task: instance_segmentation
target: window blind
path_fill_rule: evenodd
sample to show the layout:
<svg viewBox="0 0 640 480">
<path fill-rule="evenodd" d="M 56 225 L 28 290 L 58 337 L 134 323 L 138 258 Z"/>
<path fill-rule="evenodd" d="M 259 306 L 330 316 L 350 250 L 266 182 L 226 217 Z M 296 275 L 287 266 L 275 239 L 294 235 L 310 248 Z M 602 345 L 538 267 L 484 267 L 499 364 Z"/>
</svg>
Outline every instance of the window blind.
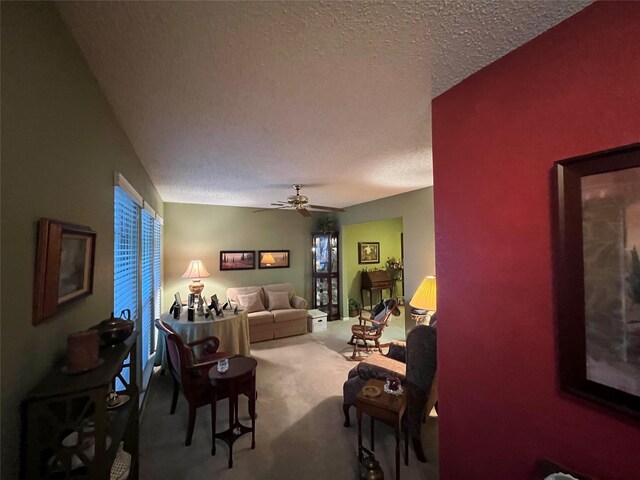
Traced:
<svg viewBox="0 0 640 480">
<path fill-rule="evenodd" d="M 131 320 L 136 321 L 138 316 L 138 300 L 139 228 L 139 214 L 140 210 L 138 205 L 121 187 L 115 187 L 114 200 L 114 311 L 117 316 L 122 310 L 129 309 L 131 313 Z M 123 378 L 128 382 L 130 369 L 125 369 L 122 373 Z M 117 379 L 116 384 L 116 390 L 121 390 L 125 387 Z"/>
<path fill-rule="evenodd" d="M 131 319 L 135 321 L 138 316 L 138 251 L 139 223 L 139 206 L 119 187 L 115 187 L 115 198 L 114 253 L 114 311 L 117 316 L 122 310 L 131 309 Z"/>
<path fill-rule="evenodd" d="M 162 222 L 162 218 L 157 216 L 154 220 L 154 260 L 153 264 L 154 270 L 154 296 L 155 300 L 154 307 L 154 319 L 160 318 L 161 312 L 161 250 Z"/>
<path fill-rule="evenodd" d="M 142 367 L 144 368 L 154 349 L 154 298 L 154 235 L 155 231 L 154 224 L 154 217 L 149 213 L 147 209 L 142 209 L 142 255 L 141 274 L 142 286 L 141 290 L 142 302 L 142 314 L 141 318 L 142 340 Z"/>
</svg>

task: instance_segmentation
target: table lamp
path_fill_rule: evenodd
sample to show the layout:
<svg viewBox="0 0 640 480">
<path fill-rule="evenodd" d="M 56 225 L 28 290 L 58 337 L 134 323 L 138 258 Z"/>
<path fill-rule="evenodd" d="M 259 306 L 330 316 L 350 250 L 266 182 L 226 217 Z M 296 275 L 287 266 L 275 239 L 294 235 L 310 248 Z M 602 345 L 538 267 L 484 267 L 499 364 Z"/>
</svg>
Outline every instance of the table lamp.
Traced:
<svg viewBox="0 0 640 480">
<path fill-rule="evenodd" d="M 267 253 L 263 255 L 262 259 L 262 263 L 266 265 L 266 266 L 270 266 L 276 263 L 276 261 L 271 253 Z"/>
<path fill-rule="evenodd" d="M 426 276 L 421 283 L 409 303 L 413 308 L 434 312 L 431 316 L 435 315 L 435 311 L 437 307 L 436 284 L 436 280 L 435 276 Z"/>
<path fill-rule="evenodd" d="M 203 278 L 210 277 L 209 273 L 205 268 L 200 260 L 195 260 L 190 262 L 190 264 L 186 271 L 182 276 L 182 278 L 193 279 L 189 285 L 189 290 L 198 296 L 198 308 L 196 313 L 199 317 L 204 315 L 203 302 L 201 295 L 204 285 L 200 279 Z"/>
</svg>

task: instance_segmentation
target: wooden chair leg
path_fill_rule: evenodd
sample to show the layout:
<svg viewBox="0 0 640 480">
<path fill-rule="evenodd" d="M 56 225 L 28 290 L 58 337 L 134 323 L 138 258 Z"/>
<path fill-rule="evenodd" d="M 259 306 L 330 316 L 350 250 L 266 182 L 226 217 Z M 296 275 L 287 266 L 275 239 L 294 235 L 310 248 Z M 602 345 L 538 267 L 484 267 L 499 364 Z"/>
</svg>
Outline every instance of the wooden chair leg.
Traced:
<svg viewBox="0 0 640 480">
<path fill-rule="evenodd" d="M 375 339 L 375 345 L 377 348 L 380 354 L 382 354 L 383 353 L 378 339 Z"/>
<path fill-rule="evenodd" d="M 174 377 L 173 382 L 173 388 L 172 401 L 171 406 L 170 413 L 172 416 L 175 412 L 180 388 L 178 383 L 176 379 Z"/>
<path fill-rule="evenodd" d="M 412 437 L 412 441 L 415 453 L 418 460 L 423 463 L 427 463 L 427 458 L 424 452 L 421 439 L 420 438 Z"/>
<path fill-rule="evenodd" d="M 195 423 L 196 413 L 196 407 L 189 404 L 189 413 L 188 428 L 185 441 L 185 446 L 190 446 L 191 444 Z"/>
<path fill-rule="evenodd" d="M 344 427 L 350 427 L 350 418 L 349 411 L 350 405 L 346 403 L 343 403 L 343 410 L 345 418 Z"/>
</svg>

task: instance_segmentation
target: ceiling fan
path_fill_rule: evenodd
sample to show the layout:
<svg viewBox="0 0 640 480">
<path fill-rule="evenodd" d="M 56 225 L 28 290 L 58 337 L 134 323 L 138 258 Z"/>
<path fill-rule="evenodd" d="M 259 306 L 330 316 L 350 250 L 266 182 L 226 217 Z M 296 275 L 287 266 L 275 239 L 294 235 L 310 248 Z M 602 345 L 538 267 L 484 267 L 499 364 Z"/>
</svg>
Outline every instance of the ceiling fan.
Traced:
<svg viewBox="0 0 640 480">
<path fill-rule="evenodd" d="M 300 194 L 300 189 L 304 186 L 296 183 L 293 187 L 297 190 L 295 195 L 288 196 L 286 201 L 278 201 L 275 203 L 271 203 L 275 208 L 267 208 L 256 210 L 252 213 L 281 209 L 292 209 L 298 211 L 302 216 L 311 217 L 311 213 L 308 209 L 340 212 L 344 212 L 345 210 L 341 208 L 330 207 L 317 205 L 308 204 L 309 200 L 307 196 Z"/>
</svg>

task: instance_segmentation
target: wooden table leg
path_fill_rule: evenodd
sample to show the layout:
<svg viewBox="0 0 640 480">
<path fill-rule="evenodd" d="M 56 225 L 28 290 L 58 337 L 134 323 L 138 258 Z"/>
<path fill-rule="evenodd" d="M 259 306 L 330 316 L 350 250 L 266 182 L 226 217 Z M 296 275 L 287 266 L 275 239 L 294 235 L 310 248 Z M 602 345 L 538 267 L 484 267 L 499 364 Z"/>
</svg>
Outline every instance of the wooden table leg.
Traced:
<svg viewBox="0 0 640 480">
<path fill-rule="evenodd" d="M 217 410 L 216 408 L 217 404 L 217 393 L 215 388 L 212 388 L 211 413 L 211 420 L 212 440 L 212 444 L 211 455 L 215 457 L 216 451 L 216 432 Z"/>
<path fill-rule="evenodd" d="M 256 400 L 257 395 L 255 387 L 255 375 L 252 380 L 251 395 L 249 401 L 249 411 L 251 419 L 252 433 L 252 440 L 251 449 L 255 449 L 255 424 L 256 414 L 255 410 Z"/>
<path fill-rule="evenodd" d="M 395 437 L 396 441 L 395 454 L 396 480 L 400 480 L 400 450 L 399 446 L 400 440 L 400 430 L 401 426 L 399 421 L 395 429 Z"/>
<path fill-rule="evenodd" d="M 235 405 L 237 402 L 237 392 L 234 385 L 230 390 L 228 401 L 229 403 L 229 427 L 231 438 L 232 439 L 229 446 L 229 461 L 228 465 L 230 469 L 233 467 L 233 449 L 234 421 Z"/>
<path fill-rule="evenodd" d="M 405 440 L 404 438 L 405 446 L 405 465 L 407 466 L 409 465 L 408 460 L 408 425 L 407 423 L 407 427 L 405 430 Z"/>
<path fill-rule="evenodd" d="M 371 426 L 371 448 L 372 452 L 375 451 L 374 436 L 374 417 L 372 416 L 370 416 Z"/>
<path fill-rule="evenodd" d="M 357 408 L 357 412 L 356 412 L 358 424 L 358 455 L 359 463 L 362 463 L 363 458 L 362 451 L 361 446 L 362 448 L 362 412 L 360 408 Z"/>
</svg>

